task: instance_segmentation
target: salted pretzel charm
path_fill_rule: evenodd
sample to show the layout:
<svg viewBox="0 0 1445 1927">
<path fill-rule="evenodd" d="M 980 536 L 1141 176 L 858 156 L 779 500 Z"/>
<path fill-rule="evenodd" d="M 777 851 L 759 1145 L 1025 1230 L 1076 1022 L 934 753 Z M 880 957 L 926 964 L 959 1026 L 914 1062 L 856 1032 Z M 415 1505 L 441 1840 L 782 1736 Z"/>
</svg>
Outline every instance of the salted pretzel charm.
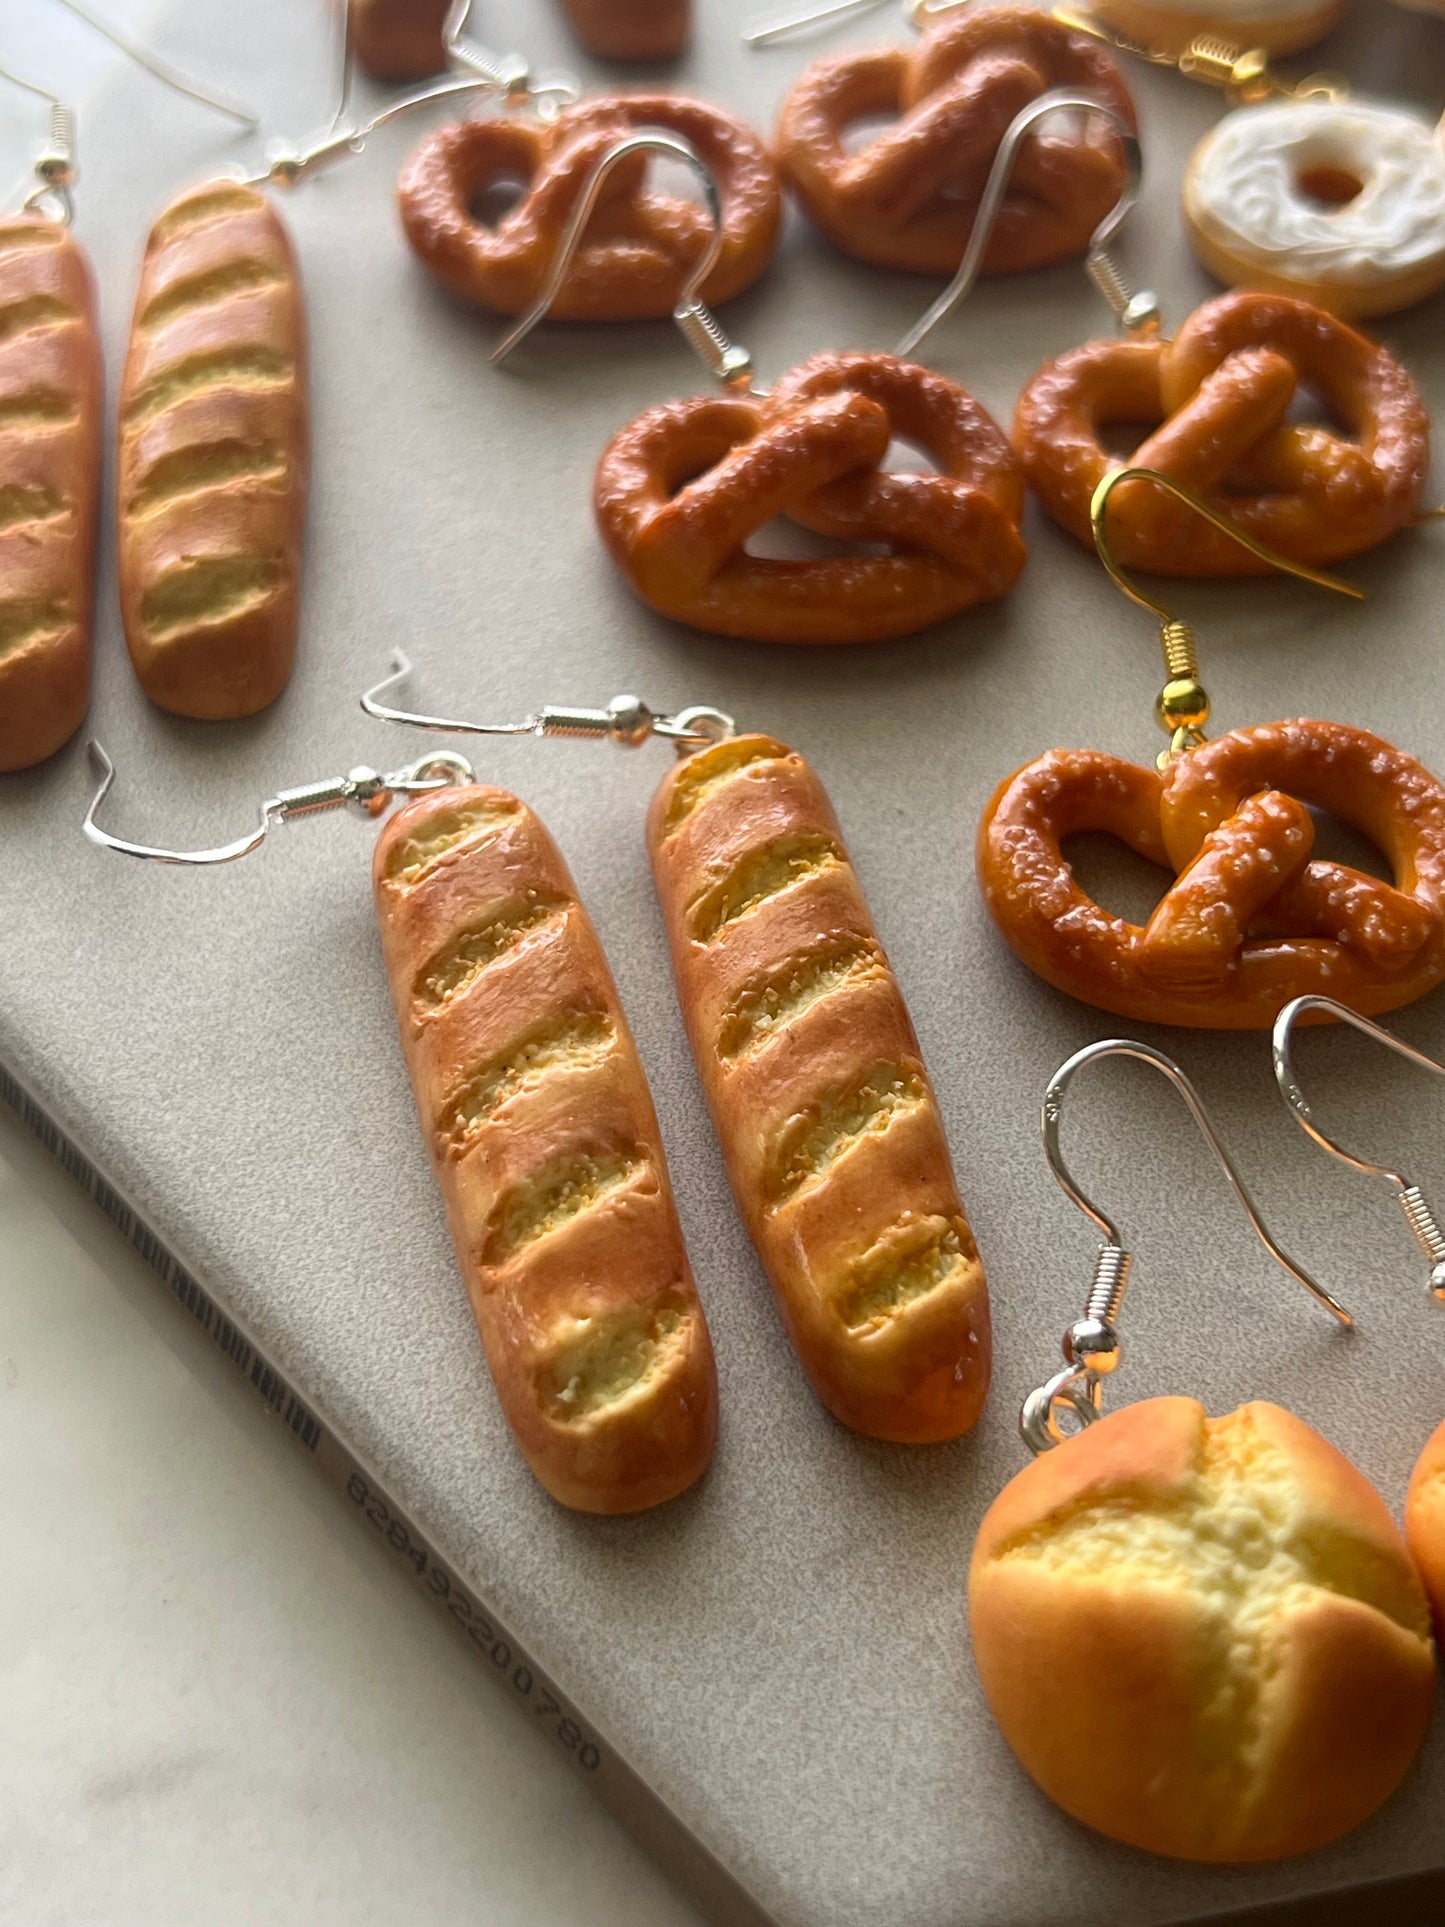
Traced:
<svg viewBox="0 0 1445 1927">
<path fill-rule="evenodd" d="M 957 384 L 916 364 L 883 355 L 824 354 L 792 370 L 768 395 L 704 396 L 653 408 L 623 429 L 605 450 L 593 497 L 600 530 L 615 560 L 637 595 L 664 615 L 714 633 L 770 642 L 830 644 L 872 641 L 914 632 L 1009 591 L 1024 566 L 1021 478 L 1005 436 L 978 402 Z M 748 537 L 779 513 L 820 534 L 886 551 L 813 559 L 774 559 L 747 554 Z M 938 473 L 890 473 L 881 466 L 895 436 L 922 448 L 937 464 Z"/>
<path fill-rule="evenodd" d="M 1163 773 L 1093 751 L 1051 751 L 1006 780 L 986 810 L 978 837 L 978 873 L 986 905 L 1015 953 L 1044 980 L 1083 1001 L 1133 1020 L 1220 1029 L 1266 1028 L 1294 996 L 1326 993 L 1365 1015 L 1389 1011 L 1418 999 L 1445 978 L 1445 789 L 1417 760 L 1368 731 L 1328 722 L 1296 720 L 1241 729 L 1187 751 Z M 1061 849 L 1064 839 L 1087 831 L 1114 835 L 1144 858 L 1174 871 L 1176 879 L 1145 926 L 1135 926 L 1101 908 L 1078 884 Z M 1312 860 L 1311 804 L 1360 829 L 1384 853 L 1396 878 L 1393 886 L 1340 864 Z"/>
<path fill-rule="evenodd" d="M 570 216 L 608 150 L 639 127 L 671 129 L 693 146 L 717 184 L 722 219 L 716 260 L 701 292 L 708 301 L 722 302 L 757 280 L 771 258 L 780 219 L 781 199 L 776 173 L 759 139 L 736 118 L 701 102 L 667 93 L 596 97 L 560 112 L 552 122 L 512 117 L 465 120 L 434 132 L 414 151 L 399 180 L 398 201 L 406 238 L 429 272 L 454 292 L 495 312 L 521 315 L 541 297 Z M 575 258 L 548 311 L 554 318 L 596 320 L 658 318 L 670 316 L 694 264 L 703 257 L 713 236 L 707 213 L 686 200 L 645 191 L 646 155 L 638 153 L 611 171 Z M 475 219 L 470 207 L 487 189 L 520 177 L 528 184 L 522 199 L 492 228 Z"/>
<path fill-rule="evenodd" d="M 1134 105 L 1115 61 L 1103 47 L 1030 6 L 1003 5 L 939 16 L 915 49 L 889 48 L 822 59 L 807 70 L 784 103 L 776 143 L 780 169 L 814 223 L 843 251 L 877 265 L 932 274 L 952 274 L 963 257 L 995 153 L 1015 116 L 1032 101 L 1054 88 L 1083 89 L 1135 126 Z M 1017 273 L 1081 255 L 1123 191 L 1127 172 L 1119 140 L 1094 117 L 1073 117 L 1066 128 L 1035 133 L 1021 155 L 981 266 L 984 274 Z M 851 154 L 845 137 L 864 118 L 895 114 L 898 121 Z"/>
<path fill-rule="evenodd" d="M 1026 387 L 1018 405 L 1014 438 L 1027 479 L 1052 517 L 1082 541 L 1090 542 L 1090 499 L 1099 484 L 1120 462 L 1104 446 L 1104 431 L 1117 424 L 1158 423 L 1130 460 L 1182 483 L 1290 561 L 1327 564 L 1375 547 L 1412 520 L 1420 504 L 1429 462 L 1429 418 L 1413 378 L 1387 351 L 1336 318 L 1300 300 L 1239 291 L 1198 308 L 1171 341 L 1153 337 L 1092 341 L 1046 365 Z M 1131 482 L 1115 499 L 1114 542 L 1119 561 L 1154 573 L 1179 576 L 1234 576 L 1266 573 L 1269 566 L 1218 530 L 1201 526 L 1182 504 Z M 1313 389 L 1345 431 L 1290 423 L 1287 414 L 1301 385 Z"/>
</svg>

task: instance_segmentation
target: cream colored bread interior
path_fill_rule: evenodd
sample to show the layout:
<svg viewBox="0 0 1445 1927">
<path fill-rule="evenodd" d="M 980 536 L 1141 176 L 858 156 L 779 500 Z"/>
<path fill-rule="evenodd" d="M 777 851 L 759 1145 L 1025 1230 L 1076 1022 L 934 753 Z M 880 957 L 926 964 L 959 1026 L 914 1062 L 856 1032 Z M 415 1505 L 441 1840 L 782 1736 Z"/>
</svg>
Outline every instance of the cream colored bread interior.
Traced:
<svg viewBox="0 0 1445 1927">
<path fill-rule="evenodd" d="M 675 778 L 664 821 L 664 836 L 671 837 L 695 809 L 710 795 L 729 782 L 743 770 L 765 762 L 775 761 L 785 754 L 781 745 L 754 738 L 731 740 L 695 754 L 682 767 Z"/>
<path fill-rule="evenodd" d="M 1038 1524 L 997 1550 L 1000 1561 L 1027 1561 L 1070 1582 L 1095 1582 L 1125 1592 L 1146 1588 L 1189 1594 L 1203 1606 L 1205 1635 L 1198 1646 L 1200 1724 L 1198 1767 L 1225 1810 L 1241 1811 L 1264 1770 L 1268 1727 L 1263 1715 L 1283 1625 L 1290 1613 L 1323 1591 L 1358 1600 L 1428 1642 L 1428 1614 L 1404 1570 L 1374 1547 L 1338 1530 L 1301 1524 L 1288 1456 L 1261 1434 L 1247 1408 L 1208 1424 L 1195 1480 L 1172 1500 L 1123 1498 L 1078 1505 Z"/>
<path fill-rule="evenodd" d="M 825 1094 L 790 1118 L 769 1151 L 763 1175 L 763 1196 L 774 1205 L 818 1180 L 867 1135 L 884 1132 L 900 1114 L 926 1101 L 927 1091 L 918 1068 L 887 1064 L 874 1067 L 846 1088 Z"/>
<path fill-rule="evenodd" d="M 977 1261 L 965 1251 L 957 1229 L 948 1225 L 920 1246 L 900 1252 L 896 1244 L 866 1258 L 848 1274 L 833 1296 L 837 1311 L 850 1330 L 860 1332 L 877 1329 L 920 1300 L 967 1277 Z"/>
<path fill-rule="evenodd" d="M 813 1005 L 846 986 L 886 975 L 887 967 L 876 944 L 860 939 L 846 939 L 805 955 L 787 957 L 736 995 L 718 1027 L 717 1048 L 720 1056 L 731 1060 L 765 1043 L 776 1032 Z"/>
<path fill-rule="evenodd" d="M 439 948 L 416 973 L 412 992 L 413 1018 L 424 1018 L 467 991 L 490 965 L 563 907 L 563 899 L 536 890 L 492 907 Z"/>
<path fill-rule="evenodd" d="M 547 1165 L 509 1189 L 494 1210 L 491 1233 L 484 1256 L 487 1263 L 502 1264 L 533 1243 L 556 1232 L 635 1178 L 646 1167 L 646 1156 L 639 1150 L 629 1153 L 580 1153 Z"/>
<path fill-rule="evenodd" d="M 842 853 L 828 836 L 810 832 L 790 832 L 772 839 L 743 855 L 730 871 L 696 896 L 687 909 L 689 933 L 699 942 L 708 943 L 729 924 L 755 911 L 766 901 L 801 882 L 845 861 Z"/>
<path fill-rule="evenodd" d="M 498 1107 L 549 1075 L 593 1067 L 602 1061 L 617 1041 L 615 1030 L 606 1015 L 596 1010 L 566 1010 L 537 1023 L 495 1057 L 469 1071 L 447 1103 L 435 1123 L 440 1154 L 453 1157 L 463 1155 L 476 1131 Z"/>
<path fill-rule="evenodd" d="M 385 866 L 386 878 L 404 885 L 415 885 L 437 862 L 464 845 L 472 845 L 497 832 L 517 816 L 520 806 L 513 797 L 478 797 L 433 812 L 415 832 L 398 840 L 389 850 Z"/>
<path fill-rule="evenodd" d="M 156 371 L 133 395 L 124 408 L 122 418 L 126 426 L 140 426 L 171 405 L 213 388 L 278 388 L 294 378 L 294 365 L 290 358 L 264 346 L 218 347 L 184 356 Z"/>
<path fill-rule="evenodd" d="M 661 1309 L 629 1308 L 612 1316 L 567 1321 L 552 1334 L 554 1348 L 538 1376 L 543 1406 L 554 1419 L 569 1424 L 592 1420 L 644 1392 L 670 1369 L 689 1341 L 692 1318 L 676 1306 Z"/>
</svg>

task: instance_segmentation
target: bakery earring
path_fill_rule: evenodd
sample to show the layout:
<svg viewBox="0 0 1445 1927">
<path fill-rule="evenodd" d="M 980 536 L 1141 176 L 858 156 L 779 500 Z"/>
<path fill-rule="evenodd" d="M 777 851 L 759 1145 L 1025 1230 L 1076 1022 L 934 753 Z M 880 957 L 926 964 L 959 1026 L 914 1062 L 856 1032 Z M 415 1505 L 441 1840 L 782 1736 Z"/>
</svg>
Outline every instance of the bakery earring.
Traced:
<svg viewBox="0 0 1445 1927">
<path fill-rule="evenodd" d="M 1129 0 L 1088 0 L 1085 6 L 1056 8 L 1054 13 L 1104 37 L 1122 50 L 1162 64 L 1173 64 L 1201 79 L 1214 77 L 1198 70 L 1242 61 L 1247 64 L 1233 85 L 1247 85 L 1249 75 L 1262 79 L 1268 56 L 1296 53 L 1324 37 L 1338 21 L 1346 0 L 1222 0 Z"/>
<path fill-rule="evenodd" d="M 1318 1848 L 1368 1819 L 1393 1793 L 1425 1739 L 1437 1680 L 1426 1602 L 1388 1508 L 1357 1468 L 1303 1420 L 1271 1403 L 1251 1402 L 1216 1420 L 1192 1397 L 1155 1397 L 1100 1418 L 1103 1379 L 1120 1365 L 1118 1317 L 1131 1261 L 1112 1222 L 1076 1186 L 1058 1146 L 1064 1096 L 1081 1068 L 1108 1056 L 1130 1056 L 1161 1072 L 1184 1099 L 1269 1254 L 1345 1325 L 1349 1316 L 1273 1242 L 1180 1067 L 1149 1046 L 1115 1039 L 1081 1050 L 1054 1076 L 1042 1107 L 1045 1147 L 1057 1182 L 1102 1234 L 1085 1315 L 1065 1336 L 1066 1367 L 1024 1403 L 1021 1431 L 1036 1457 L 999 1495 L 980 1526 L 970 1569 L 969 1608 L 974 1655 L 988 1704 L 1021 1765 L 1049 1798 L 1097 1832 L 1153 1853 L 1215 1864 L 1272 1860 Z"/>
<path fill-rule="evenodd" d="M 1341 1021 L 1426 1071 L 1445 1077 L 1445 1067 L 1331 998 L 1316 996 L 1297 998 L 1279 1014 L 1273 1033 L 1273 1062 L 1280 1093 L 1303 1130 L 1320 1147 L 1355 1170 L 1388 1183 L 1395 1192 L 1405 1219 L 1430 1265 L 1428 1287 L 1434 1299 L 1445 1301 L 1445 1235 L 1419 1186 L 1401 1173 L 1353 1154 L 1318 1125 L 1300 1084 L 1293 1060 L 1294 1029 L 1302 1020 L 1325 1017 Z M 1437 1628 L 1445 1628 L 1445 1426 L 1443 1422 L 1424 1446 L 1412 1476 L 1405 1503 L 1405 1537 L 1430 1599 Z"/>
<path fill-rule="evenodd" d="M 1119 461 L 1105 442 L 1110 432 L 1154 425 L 1129 460 L 1171 477 L 1279 555 L 1301 564 L 1328 564 L 1374 548 L 1417 518 L 1429 467 L 1429 419 L 1420 391 L 1406 370 L 1386 350 L 1316 306 L 1282 296 L 1235 291 L 1200 306 L 1171 339 L 1161 337 L 1154 297 L 1134 296 L 1118 277 L 1106 295 L 1128 338 L 1094 340 L 1047 363 L 1027 384 L 1018 402 L 1014 440 L 1027 481 L 1052 518 L 1082 542 L 1091 541 L 1090 499 Z M 1270 565 L 1238 544 L 1201 530 L 1193 518 L 1157 501 L 1149 517 L 1116 525 L 1116 553 L 1129 566 L 1164 575 L 1223 576 L 1264 573 Z M 1300 389 L 1308 388 L 1348 433 L 1288 419 Z"/>
<path fill-rule="evenodd" d="M 730 341 L 699 295 L 708 255 L 681 292 L 672 319 L 726 393 L 654 407 L 624 428 L 604 450 L 594 482 L 594 508 L 602 538 L 631 589 L 659 613 L 708 632 L 762 641 L 813 644 L 857 643 L 910 634 L 1009 591 L 1024 566 L 1021 481 L 1007 439 L 982 406 L 959 385 L 919 365 L 884 354 L 822 354 L 789 372 L 771 391 L 756 388 L 749 353 Z M 812 532 L 870 549 L 829 558 L 764 558 L 747 552 L 748 538 L 779 513 Z M 882 466 L 894 437 L 905 439 L 936 465 L 936 473 L 888 472 Z M 642 134 L 610 150 L 599 163 L 598 178 L 638 146 L 664 147 L 664 137 Z M 517 345 L 546 312 L 545 297 L 493 353 L 496 361 Z M 580 236 L 576 220 L 552 272 L 563 273 Z M 665 144 L 706 176 L 700 158 Z"/>
<path fill-rule="evenodd" d="M 1117 587 L 1158 618 L 1167 676 L 1155 712 L 1171 741 L 1153 770 L 1096 751 L 1053 750 L 1005 780 L 989 803 L 978 831 L 977 867 L 985 905 L 1015 954 L 1046 981 L 1083 1001 L 1135 1020 L 1217 1029 L 1267 1028 L 1292 997 L 1329 991 L 1360 1012 L 1383 1012 L 1416 1000 L 1445 978 L 1445 788 L 1414 758 L 1368 731 L 1337 723 L 1297 720 L 1241 728 L 1210 742 L 1203 734 L 1210 714 L 1190 629 L 1126 579 L 1112 552 L 1106 524 L 1115 490 L 1163 490 L 1261 562 L 1344 594 L 1360 592 L 1270 552 L 1168 477 L 1133 467 L 1114 472 L 1095 492 L 1091 517 L 1099 554 Z M 1134 926 L 1106 911 L 1078 885 L 1061 845 L 1084 831 L 1108 834 L 1175 874 L 1147 925 Z M 1375 841 L 1392 867 L 1394 885 L 1330 861 L 1310 860 L 1315 834 L 1309 806 L 1331 812 Z M 1139 502 L 1133 525 L 1147 531 L 1152 517 Z"/>
<path fill-rule="evenodd" d="M 435 753 L 390 776 L 362 767 L 342 778 L 278 792 L 248 835 L 208 851 L 176 851 L 118 839 L 95 821 L 114 774 L 105 752 L 91 745 L 101 781 L 83 825 L 89 840 L 120 854 L 177 865 L 220 864 L 251 854 L 278 822 L 350 805 L 375 818 L 397 797 L 410 799 L 381 832 L 372 869 L 382 945 L 421 1122 L 498 1398 L 519 1447 L 543 1487 L 562 1504 L 590 1513 L 632 1513 L 667 1501 L 697 1481 L 711 1458 L 717 1426 L 716 1374 L 708 1332 L 684 1245 L 650 1093 L 602 948 L 555 842 L 516 795 L 478 781 L 464 758 Z"/>
<path fill-rule="evenodd" d="M 1100 45 L 1026 4 L 911 11 L 925 30 L 915 50 L 892 47 L 822 59 L 807 70 L 783 103 L 776 139 L 780 170 L 813 224 L 844 252 L 874 265 L 935 275 L 953 273 L 966 250 L 996 149 L 1019 110 L 1054 88 L 1087 92 L 1132 133 L 1137 126 L 1133 101 L 1115 60 Z M 1035 136 L 1024 155 L 980 266 L 985 275 L 1013 274 L 1080 256 L 1124 188 L 1125 164 L 1116 130 L 1095 117 L 1074 117 Z M 850 138 L 857 124 L 887 115 L 897 118 L 859 146 Z"/>
<path fill-rule="evenodd" d="M 991 1344 L 986 1280 L 954 1180 L 946 1136 L 907 1011 L 822 783 L 798 752 L 763 734 L 734 735 L 731 720 L 707 709 L 682 711 L 667 730 L 631 697 L 602 712 L 543 712 L 516 725 L 477 724 L 404 712 L 381 700 L 410 668 L 402 657 L 397 670 L 362 699 L 368 714 L 400 724 L 456 733 L 596 735 L 632 743 L 670 734 L 680 758 L 652 798 L 647 838 L 684 1019 L 734 1193 L 801 1364 L 822 1403 L 845 1424 L 869 1436 L 911 1444 L 956 1438 L 976 1423 L 990 1382 Z"/>
</svg>

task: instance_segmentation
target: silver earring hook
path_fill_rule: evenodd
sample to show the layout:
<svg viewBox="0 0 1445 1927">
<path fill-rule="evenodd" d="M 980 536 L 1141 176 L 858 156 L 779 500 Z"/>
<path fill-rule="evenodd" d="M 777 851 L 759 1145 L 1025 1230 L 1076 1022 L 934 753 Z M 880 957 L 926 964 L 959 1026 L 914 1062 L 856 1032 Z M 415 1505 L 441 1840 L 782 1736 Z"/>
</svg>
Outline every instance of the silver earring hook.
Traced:
<svg viewBox="0 0 1445 1927">
<path fill-rule="evenodd" d="M 258 848 L 275 825 L 298 816 L 317 814 L 351 805 L 367 816 L 376 817 L 388 807 L 395 796 L 415 796 L 476 781 L 471 765 L 462 757 L 437 753 L 401 770 L 385 775 L 364 765 L 352 769 L 345 777 L 283 790 L 261 804 L 257 826 L 243 837 L 207 850 L 179 851 L 124 840 L 101 828 L 95 818 L 116 776 L 112 761 L 98 740 L 90 739 L 87 752 L 101 780 L 82 822 L 83 833 L 92 843 L 122 855 L 174 865 L 201 866 L 238 861 Z"/>
<path fill-rule="evenodd" d="M 71 190 L 77 176 L 75 115 L 59 96 L 6 66 L 0 64 L 0 78 L 49 103 L 48 141 L 25 180 L 34 184 L 21 202 L 21 212 L 36 213 L 65 227 L 73 225 L 75 209 Z"/>
<path fill-rule="evenodd" d="M 1113 123 L 1124 151 L 1127 181 L 1117 203 L 1094 233 L 1086 259 L 1086 269 L 1100 286 L 1099 274 L 1106 271 L 1110 284 L 1123 288 L 1122 279 L 1105 249 L 1137 202 L 1142 180 L 1142 152 L 1136 132 L 1120 113 L 1092 94 L 1058 88 L 1039 97 L 1022 109 L 1010 124 L 996 152 L 962 261 L 951 282 L 898 344 L 894 352 L 901 357 L 912 358 L 922 344 L 971 293 L 994 230 L 1021 147 L 1036 123 L 1057 111 L 1078 110 L 1095 114 Z M 1152 314 L 1158 315 L 1153 295 L 1134 297 L 1125 290 L 1125 307 L 1148 301 Z M 1144 324 L 1141 317 L 1127 323 L 1131 328 Z"/>
<path fill-rule="evenodd" d="M 248 128 L 259 126 L 258 116 L 247 106 L 233 97 L 205 87 L 151 51 L 135 38 L 101 18 L 77 0 L 58 0 L 61 5 L 144 69 L 173 90 Z"/>
<path fill-rule="evenodd" d="M 1353 1327 L 1353 1317 L 1275 1241 L 1192 1083 L 1174 1061 L 1152 1047 L 1132 1040 L 1114 1039 L 1097 1042 L 1078 1051 L 1055 1073 L 1046 1091 L 1041 1114 L 1042 1138 L 1050 1169 L 1065 1195 L 1103 1234 L 1083 1317 L 1071 1327 L 1064 1340 L 1066 1367 L 1026 1399 L 1019 1423 L 1024 1440 L 1035 1454 L 1051 1449 L 1065 1437 L 1059 1422 L 1059 1406 L 1067 1406 L 1084 1425 L 1101 1416 L 1103 1378 L 1115 1370 L 1123 1357 L 1118 1322 L 1133 1260 L 1112 1220 L 1089 1199 L 1071 1174 L 1059 1144 L 1063 1099 L 1076 1074 L 1089 1064 L 1113 1056 L 1132 1058 L 1160 1072 L 1179 1094 L 1224 1173 L 1255 1234 L 1271 1257 L 1347 1329 Z"/>
<path fill-rule="evenodd" d="M 394 650 L 389 673 L 361 695 L 361 708 L 371 717 L 388 723 L 446 734 L 552 737 L 611 741 L 623 747 L 636 747 L 653 737 L 676 743 L 681 754 L 725 740 L 735 733 L 734 719 L 719 710 L 704 706 L 689 707 L 672 715 L 657 715 L 636 696 L 626 694 L 615 697 L 605 710 L 546 705 L 517 722 L 491 723 L 433 716 L 396 708 L 380 699 L 410 675 L 413 665 L 403 652 Z"/>
<path fill-rule="evenodd" d="M 657 153 L 684 163 L 701 185 L 711 226 L 710 242 L 689 275 L 671 317 L 713 377 L 728 386 L 743 386 L 751 382 L 752 364 L 748 351 L 730 341 L 699 294 L 716 266 L 724 241 L 724 216 L 720 193 L 713 175 L 693 146 L 680 136 L 664 130 L 645 130 L 619 140 L 599 158 L 572 212 L 555 253 L 545 285 L 534 303 L 490 354 L 493 365 L 500 365 L 549 313 L 569 273 L 608 176 L 625 158 L 638 153 Z"/>
<path fill-rule="evenodd" d="M 824 0 L 824 4 L 813 4 L 802 10 L 769 17 L 744 28 L 740 36 L 745 45 L 755 49 L 765 47 L 814 28 L 825 27 L 877 11 L 887 0 Z"/>
<path fill-rule="evenodd" d="M 1420 1068 L 1445 1077 L 1445 1067 L 1413 1048 L 1389 1031 L 1334 1000 L 1321 996 L 1300 996 L 1281 1010 L 1273 1029 L 1272 1052 L 1275 1077 L 1281 1095 L 1308 1136 L 1323 1149 L 1357 1171 L 1392 1185 L 1409 1226 L 1431 1265 L 1429 1288 L 1434 1297 L 1445 1301 L 1445 1236 L 1419 1187 L 1403 1173 L 1358 1157 L 1330 1136 L 1315 1121 L 1293 1065 L 1292 1052 L 1295 1026 L 1309 1011 L 1321 1012 L 1341 1021 Z"/>
</svg>

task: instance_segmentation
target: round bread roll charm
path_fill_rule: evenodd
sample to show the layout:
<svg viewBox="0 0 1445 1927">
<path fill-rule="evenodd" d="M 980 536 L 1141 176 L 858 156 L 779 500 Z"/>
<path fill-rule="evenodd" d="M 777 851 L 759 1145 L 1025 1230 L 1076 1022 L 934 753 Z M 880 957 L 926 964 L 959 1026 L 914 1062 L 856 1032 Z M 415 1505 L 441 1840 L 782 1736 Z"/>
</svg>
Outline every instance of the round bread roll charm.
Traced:
<svg viewBox="0 0 1445 1927">
<path fill-rule="evenodd" d="M 1031 6 L 1002 5 L 958 10 L 940 17 L 914 50 L 891 48 L 827 58 L 808 68 L 784 103 L 776 142 L 780 169 L 814 223 L 843 251 L 876 265 L 931 274 L 952 274 L 964 255 L 996 151 L 1017 114 L 1054 88 L 1083 89 L 1133 127 L 1133 101 L 1111 55 L 1101 45 Z M 1095 118 L 1068 111 L 1031 138 L 1017 165 L 982 262 L 983 274 L 1012 274 L 1080 256 L 1125 189 L 1125 163 L 1118 136 Z M 897 116 L 893 123 L 851 152 L 849 130 L 879 116 Z"/>
<path fill-rule="evenodd" d="M 1252 1403 L 1213 1421 L 1193 1399 L 1163 1396 L 1122 1409 L 1033 1462 L 1008 1485 L 982 1521 L 970 1573 L 970 1629 L 983 1690 L 1007 1741 L 1034 1782 L 1077 1820 L 1136 1848 L 1195 1861 L 1240 1862 L 1280 1858 L 1318 1848 L 1368 1819 L 1402 1781 L 1425 1735 L 1437 1681 L 1426 1600 L 1388 1509 L 1364 1476 L 1315 1430 L 1274 1404 Z"/>
<path fill-rule="evenodd" d="M 1345 101 L 1283 100 L 1237 110 L 1225 116 L 1195 151 L 1184 185 L 1184 214 L 1190 239 L 1203 265 L 1228 284 L 1300 297 L 1338 316 L 1356 318 L 1393 313 L 1422 301 L 1445 284 L 1445 135 L 1406 112 L 1382 105 Z"/>
<path fill-rule="evenodd" d="M 1162 53 L 1179 54 L 1199 37 L 1212 37 L 1273 55 L 1286 54 L 1307 47 L 1327 34 L 1342 14 L 1345 0 L 1089 0 L 1089 13 L 1126 36 Z"/>
</svg>

